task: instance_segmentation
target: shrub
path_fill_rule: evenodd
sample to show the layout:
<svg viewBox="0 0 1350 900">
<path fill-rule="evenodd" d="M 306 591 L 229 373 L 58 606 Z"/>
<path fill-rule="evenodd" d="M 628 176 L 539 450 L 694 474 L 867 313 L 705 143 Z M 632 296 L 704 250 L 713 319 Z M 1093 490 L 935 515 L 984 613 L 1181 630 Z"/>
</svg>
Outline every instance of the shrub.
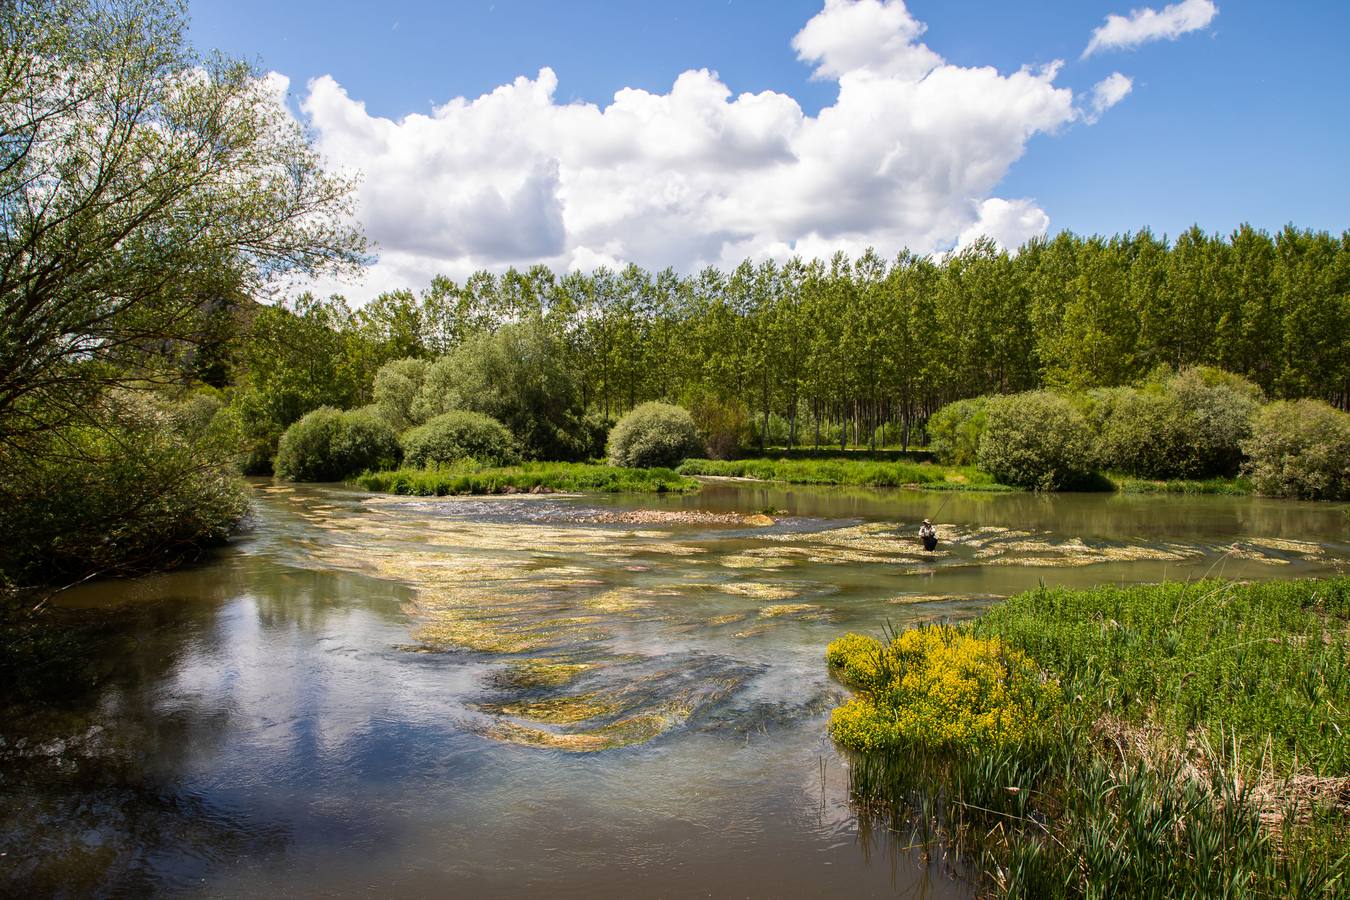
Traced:
<svg viewBox="0 0 1350 900">
<path fill-rule="evenodd" d="M 695 423 L 700 440 L 706 445 L 708 454 L 712 459 L 723 460 L 733 459 L 737 456 L 749 433 L 748 413 L 744 404 L 736 400 L 725 400 L 706 393 L 688 403 L 691 417 Z"/>
<path fill-rule="evenodd" d="M 612 465 L 632 468 L 672 467 L 687 457 L 701 455 L 704 451 L 692 418 L 682 407 L 656 402 L 650 402 L 639 405 L 621 418 L 611 431 L 608 444 L 608 454 Z"/>
<path fill-rule="evenodd" d="M 932 415 L 928 422 L 929 447 L 939 461 L 951 465 L 973 465 L 976 461 L 979 442 L 987 423 L 987 398 L 977 397 L 947 404 Z"/>
<path fill-rule="evenodd" d="M 405 465 L 411 468 L 426 468 L 448 464 L 462 459 L 472 459 L 486 466 L 503 466 L 514 465 L 520 461 L 520 454 L 513 436 L 500 422 L 486 415 L 465 410 L 459 410 L 442 414 L 407 432 L 401 438 Z"/>
<path fill-rule="evenodd" d="M 1098 436 L 1097 451 L 1100 463 L 1108 469 L 1146 478 L 1201 478 L 1236 475 L 1242 463 L 1242 443 L 1250 433 L 1250 422 L 1263 396 L 1259 388 L 1239 376 L 1207 367 L 1191 367 L 1177 374 L 1155 371 L 1140 389 L 1122 388 L 1094 392 L 1091 416 Z"/>
<path fill-rule="evenodd" d="M 92 575 L 126 575 L 142 573 L 188 560 L 226 539 L 247 509 L 244 488 L 227 460 L 175 429 L 172 415 L 136 403 L 113 414 L 114 425 L 66 427 L 43 437 L 47 447 L 0 453 L 0 463 L 6 474 L 0 518 L 0 579 L 23 585 L 62 583 Z"/>
<path fill-rule="evenodd" d="M 1243 446 L 1249 458 L 1247 469 L 1257 491 L 1262 494 L 1307 499 L 1350 499 L 1350 415 L 1317 400 L 1276 401 L 1262 408 L 1255 418 L 1251 434 Z"/>
<path fill-rule="evenodd" d="M 274 467 L 277 476 L 294 481 L 338 481 L 365 470 L 392 468 L 399 463 L 400 449 L 397 437 L 389 424 L 367 412 L 357 411 L 342 412 L 331 407 L 322 407 L 307 414 L 289 427 L 281 437 Z"/>
<path fill-rule="evenodd" d="M 214 422 L 225 406 L 219 391 L 213 388 L 201 388 L 186 395 L 168 410 L 173 427 L 187 438 L 201 438 L 211 431 Z"/>
<path fill-rule="evenodd" d="M 1043 490 L 1063 489 L 1082 483 L 1093 472 L 1095 460 L 1090 432 L 1083 415 L 1061 396 L 1047 392 L 1031 392 L 993 398 L 988 402 L 986 430 L 979 441 L 977 463 L 1000 483 Z"/>
<path fill-rule="evenodd" d="M 1195 472 L 1185 414 L 1178 398 L 1160 387 L 1148 387 L 1141 390 L 1126 388 L 1095 392 L 1092 416 L 1097 422 L 1096 456 L 1102 465 L 1109 470 L 1147 478 L 1163 479 L 1185 477 Z"/>
<path fill-rule="evenodd" d="M 406 358 L 388 362 L 378 370 L 373 381 L 373 399 L 378 415 L 391 425 L 395 430 L 401 432 L 413 426 L 422 424 L 426 419 L 413 414 L 414 402 L 425 381 L 430 362 L 415 358 Z"/>
<path fill-rule="evenodd" d="M 1242 443 L 1251 435 L 1251 422 L 1260 404 L 1261 390 L 1238 376 L 1205 367 L 1195 367 L 1183 371 L 1167 383 L 1167 389 L 1175 397 L 1183 412 L 1188 436 L 1189 465 L 1182 474 L 1187 477 L 1230 476 L 1238 472 L 1243 461 Z"/>
<path fill-rule="evenodd" d="M 847 672 L 860 693 L 832 713 L 830 728 L 833 739 L 850 750 L 869 751 L 918 747 L 927 750 L 971 750 L 1035 741 L 1046 718 L 1060 702 L 1059 684 L 1042 678 L 1040 670 L 1029 657 L 998 639 L 976 638 L 943 624 L 904 631 L 886 646 L 853 634 L 833 642 L 827 652 L 833 670 Z"/>
</svg>

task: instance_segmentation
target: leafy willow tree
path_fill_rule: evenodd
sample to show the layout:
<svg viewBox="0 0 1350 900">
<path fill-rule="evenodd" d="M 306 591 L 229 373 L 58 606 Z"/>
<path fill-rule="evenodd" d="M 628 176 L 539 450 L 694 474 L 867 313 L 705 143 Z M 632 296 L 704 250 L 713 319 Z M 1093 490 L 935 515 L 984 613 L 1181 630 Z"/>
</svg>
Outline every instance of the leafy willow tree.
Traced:
<svg viewBox="0 0 1350 900">
<path fill-rule="evenodd" d="M 350 182 L 325 172 L 316 153 L 257 71 L 242 62 L 194 53 L 186 43 L 184 7 L 144 0 L 12 0 L 0 4 L 0 442 L 13 449 L 35 434 L 86 419 L 96 397 L 109 386 L 177 378 L 172 351 L 201 339 L 203 305 L 226 295 L 260 295 L 284 277 L 350 268 L 363 260 L 364 240 L 348 225 Z"/>
<path fill-rule="evenodd" d="M 0 546 L 0 586 L 144 569 L 189 558 L 230 531 L 244 506 L 221 434 L 240 442 L 240 408 L 208 428 L 178 428 L 172 392 L 143 390 L 200 378 L 224 385 L 245 372 L 244 394 L 267 379 L 267 366 L 247 349 L 266 342 L 247 331 L 284 336 L 295 313 L 254 304 L 294 276 L 349 270 L 364 261 L 365 241 L 349 223 L 350 182 L 325 172 L 317 155 L 262 75 L 247 64 L 188 48 L 184 5 L 146 0 L 8 0 L 0 3 L 0 473 Z M 311 345 L 332 343 L 332 317 L 311 320 Z M 292 369 L 324 367 L 323 355 L 301 351 Z M 369 376 L 358 371 L 355 392 L 368 390 Z"/>
</svg>

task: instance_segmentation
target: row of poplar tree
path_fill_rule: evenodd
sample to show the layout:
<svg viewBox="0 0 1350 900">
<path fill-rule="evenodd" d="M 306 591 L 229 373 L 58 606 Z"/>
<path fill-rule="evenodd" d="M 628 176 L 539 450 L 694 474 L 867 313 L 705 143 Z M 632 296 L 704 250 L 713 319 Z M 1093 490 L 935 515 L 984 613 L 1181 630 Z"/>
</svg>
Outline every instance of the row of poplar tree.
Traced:
<svg viewBox="0 0 1350 900">
<path fill-rule="evenodd" d="M 1109 238 L 1060 234 L 1007 253 L 986 240 L 938 259 L 904 252 L 890 262 L 870 251 L 855 260 L 744 263 L 728 273 L 711 267 L 691 276 L 629 268 L 557 275 L 544 267 L 473 275 L 462 284 L 440 277 L 418 295 L 406 290 L 384 294 L 354 313 L 327 316 L 332 326 L 354 328 L 381 347 L 380 358 L 442 355 L 467 336 L 541 315 L 581 387 L 586 408 L 611 418 L 648 399 L 737 404 L 762 436 L 772 418 L 791 444 L 820 443 L 822 425 L 830 441 L 870 444 L 882 437 L 909 445 L 930 413 L 953 399 L 1046 387 L 1077 389 L 1128 384 L 1163 366 L 1210 365 L 1243 375 L 1274 397 L 1317 397 L 1345 409 L 1350 405 L 1350 231 L 1340 236 L 1288 227 L 1275 235 L 1244 226 L 1224 238 L 1192 228 L 1170 242 L 1146 231 Z"/>
</svg>

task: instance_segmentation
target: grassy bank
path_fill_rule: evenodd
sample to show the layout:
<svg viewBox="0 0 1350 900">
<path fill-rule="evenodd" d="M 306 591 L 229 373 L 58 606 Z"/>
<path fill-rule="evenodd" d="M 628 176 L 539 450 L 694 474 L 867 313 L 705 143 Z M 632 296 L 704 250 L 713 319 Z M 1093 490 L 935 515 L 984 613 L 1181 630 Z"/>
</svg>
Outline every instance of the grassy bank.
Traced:
<svg viewBox="0 0 1350 900">
<path fill-rule="evenodd" d="M 1131 494 L 1195 494 L 1247 496 L 1254 493 L 1252 482 L 1245 478 L 1215 478 L 1200 480 L 1175 479 L 1169 480 L 1150 480 L 1112 473 L 1108 473 L 1105 477 L 1117 492 Z"/>
<path fill-rule="evenodd" d="M 698 490 L 698 482 L 667 469 L 631 469 L 584 463 L 527 463 L 521 466 L 498 468 L 483 468 L 465 466 L 437 469 L 404 469 L 363 474 L 352 482 L 370 491 L 406 495 L 430 496 L 500 494 L 535 492 L 664 493 Z"/>
<path fill-rule="evenodd" d="M 994 482 L 989 475 L 973 467 L 944 466 L 927 463 L 869 461 L 837 458 L 833 459 L 755 459 L 724 461 L 697 459 L 686 460 L 678 471 L 684 475 L 739 477 L 796 484 L 839 485 L 893 487 L 914 486 L 937 490 L 963 490 L 1006 491 L 1012 489 Z"/>
<path fill-rule="evenodd" d="M 904 645 L 852 637 L 831 644 L 831 670 L 858 693 L 831 723 L 835 738 L 852 750 L 851 780 L 863 822 L 909 833 L 913 840 L 976 863 L 996 891 L 1012 896 L 1346 896 L 1350 886 L 1350 625 L 1350 579 L 1247 585 L 1216 581 L 1123 589 L 1037 590 L 1010 599 L 974 621 L 944 632 L 943 647 L 971 640 L 1008 662 L 982 683 L 965 662 L 938 678 Z M 941 724 L 963 720 L 951 710 L 969 704 L 968 721 L 999 723 L 994 735 L 914 730 L 934 698 L 942 700 Z M 1031 660 L 1058 689 L 1056 703 L 1032 703 L 1026 690 L 998 680 L 1019 670 L 1017 659 Z"/>
</svg>

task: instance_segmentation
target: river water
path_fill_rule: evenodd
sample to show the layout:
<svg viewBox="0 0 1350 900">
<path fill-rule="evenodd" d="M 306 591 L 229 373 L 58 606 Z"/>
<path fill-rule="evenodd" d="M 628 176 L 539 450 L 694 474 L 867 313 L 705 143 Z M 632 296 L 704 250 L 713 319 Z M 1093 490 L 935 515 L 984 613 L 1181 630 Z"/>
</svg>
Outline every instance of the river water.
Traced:
<svg viewBox="0 0 1350 900">
<path fill-rule="evenodd" d="M 88 585 L 62 595 L 52 617 L 62 659 L 0 700 L 0 893 L 252 896 L 681 896 L 969 896 L 960 873 L 876 836 L 861 835 L 847 801 L 845 768 L 824 733 L 829 710 L 844 694 L 824 671 L 823 646 L 840 633 L 973 615 L 997 597 L 1045 584 L 1085 585 L 1223 576 L 1258 579 L 1343 572 L 1350 550 L 1348 506 L 1222 497 L 917 493 L 897 490 L 802 488 L 712 480 L 693 496 L 390 498 L 332 486 L 290 486 L 257 480 L 252 528 L 206 564 L 167 575 Z M 922 554 L 911 536 L 925 515 L 940 523 L 938 553 Z"/>
</svg>

